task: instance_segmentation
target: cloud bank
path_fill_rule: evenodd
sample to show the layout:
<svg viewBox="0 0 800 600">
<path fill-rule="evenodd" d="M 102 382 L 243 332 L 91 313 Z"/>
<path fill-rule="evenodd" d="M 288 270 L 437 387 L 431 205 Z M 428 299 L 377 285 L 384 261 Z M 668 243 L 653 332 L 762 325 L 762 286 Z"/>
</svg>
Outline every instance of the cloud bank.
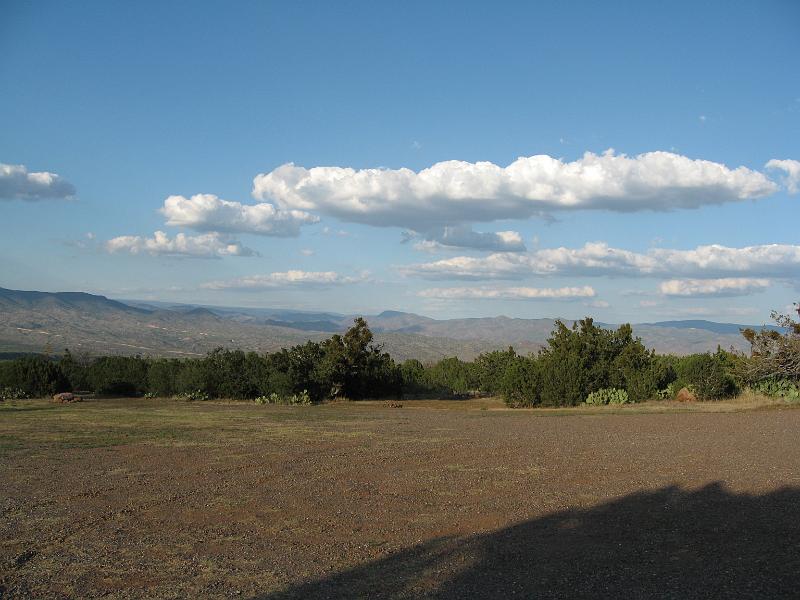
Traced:
<svg viewBox="0 0 800 600">
<path fill-rule="evenodd" d="M 269 203 L 261 203 L 250 205 L 221 199 L 211 194 L 197 194 L 188 198 L 178 195 L 169 196 L 165 201 L 161 212 L 167 219 L 167 225 L 185 227 L 200 231 L 211 231 L 233 233 L 250 233 L 269 236 L 292 237 L 299 235 L 301 226 L 318 222 L 320 218 L 299 210 L 282 210 Z"/>
<path fill-rule="evenodd" d="M 699 246 L 693 250 L 655 249 L 640 253 L 611 247 L 602 242 L 591 242 L 580 248 L 565 248 L 542 249 L 523 254 L 496 253 L 483 257 L 459 256 L 441 260 L 404 266 L 399 269 L 404 275 L 434 280 L 451 279 L 476 280 L 514 280 L 536 275 L 569 275 L 592 276 L 608 275 L 625 276 L 652 276 L 723 277 L 727 275 L 740 274 L 779 277 L 791 277 L 800 274 L 800 245 L 774 244 L 733 248 L 720 245 Z"/>
<path fill-rule="evenodd" d="M 47 172 L 29 172 L 24 165 L 12 165 L 0 163 L 0 200 L 20 200 L 33 201 L 45 199 L 65 199 L 74 196 L 76 191 L 73 185 L 56 174 Z"/>
<path fill-rule="evenodd" d="M 596 295 L 595 290 L 589 286 L 580 287 L 544 288 L 520 287 L 494 288 L 480 287 L 431 288 L 418 292 L 418 296 L 425 298 L 448 299 L 485 299 L 518 300 L 567 299 L 586 298 L 591 298 Z"/>
<path fill-rule="evenodd" d="M 236 241 L 227 240 L 215 232 L 194 236 L 179 233 L 172 239 L 164 232 L 157 230 L 151 238 L 136 236 L 119 236 L 106 242 L 105 247 L 110 253 L 126 252 L 133 254 L 147 253 L 154 256 L 177 256 L 201 258 L 217 258 L 225 256 L 252 256 L 256 254 L 253 250 L 245 247 Z"/>
<path fill-rule="evenodd" d="M 310 211 L 347 221 L 377 226 L 395 226 L 420 231 L 451 225 L 507 219 L 523 219 L 557 210 L 596 209 L 627 212 L 642 211 L 664 211 L 759 198 L 778 191 L 778 186 L 761 173 L 744 167 L 730 168 L 720 163 L 694 159 L 668 152 L 650 152 L 631 157 L 610 150 L 603 154 L 585 153 L 582 158 L 569 162 L 546 155 L 522 157 L 505 167 L 486 162 L 444 161 L 418 172 L 408 169 L 357 169 L 340 167 L 303 167 L 287 164 L 254 178 L 253 195 L 256 199 L 274 201 L 281 209 Z"/>
</svg>

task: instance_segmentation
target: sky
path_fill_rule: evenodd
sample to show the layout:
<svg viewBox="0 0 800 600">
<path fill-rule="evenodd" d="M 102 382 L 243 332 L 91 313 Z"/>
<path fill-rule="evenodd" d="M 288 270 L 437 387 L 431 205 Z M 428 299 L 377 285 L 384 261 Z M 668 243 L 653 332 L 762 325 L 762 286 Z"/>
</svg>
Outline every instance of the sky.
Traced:
<svg viewBox="0 0 800 600">
<path fill-rule="evenodd" d="M 746 2 L 460 2 L 457 9 L 445 2 L 0 2 L 0 287 L 54 291 L 87 291 L 115 298 L 372 314 L 387 310 L 411 311 L 439 318 L 485 316 L 595 318 L 608 323 L 693 319 L 759 324 L 800 298 L 800 2 L 775 0 Z"/>
</svg>

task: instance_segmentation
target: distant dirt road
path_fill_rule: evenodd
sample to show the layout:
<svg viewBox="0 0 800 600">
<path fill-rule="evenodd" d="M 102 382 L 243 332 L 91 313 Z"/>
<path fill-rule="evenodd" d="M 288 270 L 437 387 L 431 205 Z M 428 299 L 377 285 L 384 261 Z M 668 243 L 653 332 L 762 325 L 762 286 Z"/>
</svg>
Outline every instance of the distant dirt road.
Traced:
<svg viewBox="0 0 800 600">
<path fill-rule="evenodd" d="M 718 413 L 616 414 L 601 412 L 555 416 L 529 411 L 461 410 L 357 404 L 299 407 L 258 406 L 242 403 L 178 403 L 171 401 L 115 400 L 58 406 L 39 401 L 0 405 L 0 598 L 384 598 L 576 598 L 669 598 L 796 597 L 800 586 L 800 410 L 786 409 Z"/>
</svg>

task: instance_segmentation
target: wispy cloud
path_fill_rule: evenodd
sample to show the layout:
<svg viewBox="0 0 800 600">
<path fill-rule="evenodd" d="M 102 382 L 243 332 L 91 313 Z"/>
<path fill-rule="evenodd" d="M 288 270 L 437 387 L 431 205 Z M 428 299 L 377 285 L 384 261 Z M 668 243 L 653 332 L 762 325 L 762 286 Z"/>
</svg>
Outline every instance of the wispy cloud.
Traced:
<svg viewBox="0 0 800 600">
<path fill-rule="evenodd" d="M 172 240 L 165 232 L 156 231 L 153 237 L 131 236 L 122 236 L 116 237 L 106 242 L 105 247 L 110 253 L 124 252 L 135 254 L 146 253 L 155 256 L 175 256 L 201 258 L 219 258 L 225 256 L 253 256 L 257 253 L 234 240 L 228 240 L 216 232 L 194 236 L 178 233 Z"/>
<path fill-rule="evenodd" d="M 344 276 L 334 271 L 316 272 L 311 272 L 299 270 L 289 270 L 289 271 L 255 275 L 221 281 L 213 281 L 202 285 L 203 288 L 217 290 L 229 289 L 234 290 L 260 290 L 294 288 L 320 288 L 364 282 L 369 274 L 363 273 L 358 276 Z"/>
<path fill-rule="evenodd" d="M 741 296 L 763 291 L 769 287 L 770 283 L 769 279 L 753 278 L 721 278 L 717 279 L 701 279 L 671 280 L 660 283 L 659 290 L 663 295 L 677 297 L 696 297 L 700 296 L 717 297 Z"/>
<path fill-rule="evenodd" d="M 794 194 L 800 192 L 800 161 L 796 160 L 784 160 L 772 159 L 766 163 L 766 168 L 776 170 L 783 171 L 785 175 L 783 179 L 783 183 L 789 193 Z"/>
<path fill-rule="evenodd" d="M 13 165 L 0 163 L 0 200 L 20 200 L 33 201 L 45 199 L 66 199 L 74 196 L 76 191 L 74 186 L 56 174 L 48 172 L 29 172 L 24 165 Z"/>
<path fill-rule="evenodd" d="M 591 298 L 597 294 L 591 286 L 583 286 L 581 287 L 543 288 L 521 287 L 507 287 L 503 288 L 485 287 L 471 287 L 431 288 L 418 292 L 418 296 L 425 298 L 446 299 L 454 300 L 459 299 L 489 299 L 512 300 L 535 300 Z"/>
<path fill-rule="evenodd" d="M 522 279 L 536 275 L 570 275 L 593 276 L 608 275 L 638 277 L 643 276 L 668 277 L 682 276 L 711 278 L 737 274 L 742 275 L 785 277 L 800 274 L 800 245 L 775 244 L 734 248 L 718 245 L 699 246 L 692 250 L 654 248 L 642 253 L 611 247 L 603 242 L 590 242 L 579 248 L 563 247 L 537 250 L 527 253 L 496 253 L 483 257 L 460 256 L 399 267 L 400 272 L 408 276 L 437 280 L 446 279 L 490 280 L 495 279 Z"/>
<path fill-rule="evenodd" d="M 414 244 L 415 249 L 429 252 L 444 249 L 468 249 L 497 252 L 521 252 L 527 250 L 522 237 L 517 231 L 482 232 L 476 232 L 469 226 L 459 225 L 461 226 L 447 226 L 442 229 L 425 233 L 409 231 L 405 233 L 405 241 L 417 238 L 422 239 Z"/>
</svg>

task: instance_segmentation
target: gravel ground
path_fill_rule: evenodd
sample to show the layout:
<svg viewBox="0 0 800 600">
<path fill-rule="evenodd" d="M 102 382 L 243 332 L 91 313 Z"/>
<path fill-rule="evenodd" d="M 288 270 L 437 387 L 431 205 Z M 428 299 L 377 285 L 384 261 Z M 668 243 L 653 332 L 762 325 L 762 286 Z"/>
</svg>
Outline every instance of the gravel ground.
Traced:
<svg viewBox="0 0 800 600">
<path fill-rule="evenodd" d="M 183 404 L 141 401 L 102 401 L 55 407 L 40 402 L 0 413 L 0 598 L 357 598 L 506 598 L 665 598 L 798 597 L 800 586 L 800 450 L 797 445 L 800 410 L 782 409 L 736 412 L 547 414 L 531 411 L 465 410 L 350 404 L 300 408 L 208 403 Z"/>
</svg>

